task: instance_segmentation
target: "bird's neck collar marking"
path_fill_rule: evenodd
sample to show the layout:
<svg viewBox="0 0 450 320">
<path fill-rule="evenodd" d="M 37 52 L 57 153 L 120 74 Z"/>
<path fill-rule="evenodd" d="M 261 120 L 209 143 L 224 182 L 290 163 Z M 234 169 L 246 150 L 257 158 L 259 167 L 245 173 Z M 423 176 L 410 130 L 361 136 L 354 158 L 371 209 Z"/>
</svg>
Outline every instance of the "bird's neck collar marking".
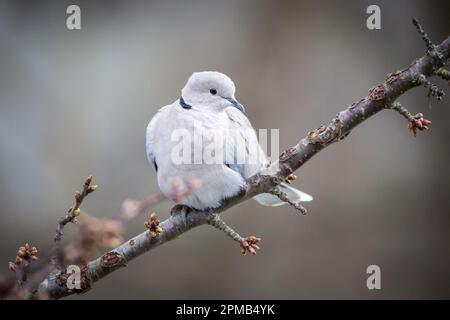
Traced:
<svg viewBox="0 0 450 320">
<path fill-rule="evenodd" d="M 180 106 L 185 109 L 191 109 L 192 107 L 191 105 L 187 104 L 184 100 L 182 96 L 181 96 L 179 100 Z"/>
</svg>

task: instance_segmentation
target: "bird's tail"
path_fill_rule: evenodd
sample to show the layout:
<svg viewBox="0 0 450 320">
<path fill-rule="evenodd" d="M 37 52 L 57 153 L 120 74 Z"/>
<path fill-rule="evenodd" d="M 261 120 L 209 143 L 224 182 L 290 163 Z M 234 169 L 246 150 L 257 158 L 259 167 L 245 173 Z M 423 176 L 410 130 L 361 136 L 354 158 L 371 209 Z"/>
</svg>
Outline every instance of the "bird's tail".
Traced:
<svg viewBox="0 0 450 320">
<path fill-rule="evenodd" d="M 312 196 L 309 195 L 299 190 L 289 186 L 283 183 L 279 185 L 279 189 L 287 195 L 288 199 L 294 203 L 304 202 L 308 202 L 313 200 Z M 264 193 L 256 196 L 254 198 L 257 202 L 264 206 L 278 206 L 282 205 L 286 203 L 278 198 L 277 196 L 268 193 Z"/>
</svg>

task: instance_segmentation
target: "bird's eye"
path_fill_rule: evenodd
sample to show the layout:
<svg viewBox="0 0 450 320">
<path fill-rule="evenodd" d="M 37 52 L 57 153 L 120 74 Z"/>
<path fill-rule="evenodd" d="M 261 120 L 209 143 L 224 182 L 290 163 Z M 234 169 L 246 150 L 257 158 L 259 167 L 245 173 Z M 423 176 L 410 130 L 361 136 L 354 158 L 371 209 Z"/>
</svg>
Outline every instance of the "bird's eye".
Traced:
<svg viewBox="0 0 450 320">
<path fill-rule="evenodd" d="M 210 93 L 213 95 L 216 95 L 217 94 L 217 90 L 215 89 L 210 89 Z"/>
</svg>

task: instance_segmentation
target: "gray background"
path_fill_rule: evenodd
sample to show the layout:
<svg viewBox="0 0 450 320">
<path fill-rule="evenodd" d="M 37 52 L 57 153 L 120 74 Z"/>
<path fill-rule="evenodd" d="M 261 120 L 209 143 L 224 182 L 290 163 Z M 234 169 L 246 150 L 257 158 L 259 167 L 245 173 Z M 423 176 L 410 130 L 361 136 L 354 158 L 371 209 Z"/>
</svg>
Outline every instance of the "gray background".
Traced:
<svg viewBox="0 0 450 320">
<path fill-rule="evenodd" d="M 7 262 L 13 259 L 18 246 L 27 241 L 45 251 L 50 248 L 56 221 L 72 203 L 72 195 L 87 174 L 93 173 L 100 189 L 84 203 L 83 209 L 97 216 L 114 216 L 125 197 L 138 197 L 157 190 L 155 176 L 145 160 L 145 127 L 158 108 L 175 100 L 188 77 L 193 71 L 218 70 L 231 76 L 238 87 L 237 98 L 247 107 L 247 114 L 255 128 L 280 128 L 281 149 L 294 144 L 310 130 L 330 120 L 340 109 L 366 95 L 368 89 L 383 80 L 387 73 L 406 66 L 425 51 L 424 44 L 411 24 L 412 17 L 418 17 L 434 40 L 439 42 L 449 35 L 448 13 L 450 9 L 448 1 L 145 1 L 11 1 L 0 1 L 0 271 L 8 275 Z M 425 89 L 417 88 L 400 99 L 413 112 L 423 112 L 433 121 L 432 129 L 413 139 L 406 128 L 406 121 L 394 112 L 383 112 L 353 131 L 346 140 L 323 151 L 298 171 L 298 186 L 315 197 L 315 201 L 307 205 L 310 214 L 301 217 L 290 207 L 267 208 L 248 201 L 227 211 L 223 218 L 244 235 L 255 234 L 263 237 L 262 248 L 257 256 L 241 257 L 237 244 L 210 227 L 202 226 L 143 256 L 100 282 L 88 293 L 73 298 L 153 299 L 158 298 L 251 298 L 255 299 L 342 298 L 450 298 L 449 171 L 450 108 L 448 98 L 441 102 L 428 101 Z M 72 3 L 80 4 L 82 12 L 82 30 L 67 31 L 65 8 Z M 382 31 L 369 31 L 365 25 L 368 4 L 379 4 L 382 11 Z M 369 291 L 366 287 L 366 266 L 378 264 L 382 271 L 382 291 Z M 127 238 L 143 231 L 143 216 L 129 224 Z M 161 217 L 166 217 L 172 204 L 167 201 L 154 208 Z M 70 238 L 76 228 L 71 225 L 65 237 Z"/>
</svg>

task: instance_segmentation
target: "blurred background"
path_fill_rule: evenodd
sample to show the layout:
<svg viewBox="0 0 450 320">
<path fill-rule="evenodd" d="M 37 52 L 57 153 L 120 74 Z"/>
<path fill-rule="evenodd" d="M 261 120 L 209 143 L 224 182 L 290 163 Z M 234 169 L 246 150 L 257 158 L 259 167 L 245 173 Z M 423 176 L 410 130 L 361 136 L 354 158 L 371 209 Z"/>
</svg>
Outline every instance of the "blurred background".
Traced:
<svg viewBox="0 0 450 320">
<path fill-rule="evenodd" d="M 126 197 L 138 198 L 158 190 L 155 175 L 147 163 L 145 151 L 145 130 L 148 122 L 159 108 L 176 100 L 189 75 L 194 71 L 215 70 L 228 74 L 237 84 L 237 97 L 246 107 L 248 116 L 255 128 L 280 128 L 281 149 L 293 145 L 310 130 L 328 122 L 336 113 L 367 94 L 368 89 L 384 80 L 388 73 L 407 66 L 425 53 L 425 45 L 410 21 L 416 16 L 433 40 L 438 43 L 450 34 L 448 1 L 125 1 L 11 1 L 0 2 L 0 274 L 9 275 L 8 262 L 13 259 L 19 245 L 28 242 L 38 247 L 42 255 L 51 248 L 56 222 L 73 202 L 73 193 L 91 173 L 99 190 L 84 202 L 83 209 L 98 217 L 114 217 Z M 428 99 L 426 89 L 418 88 L 399 99 L 412 113 L 423 112 L 433 123 L 431 129 L 414 139 L 408 131 L 405 119 L 390 111 L 384 111 L 354 130 L 347 139 L 321 152 L 297 172 L 299 179 L 295 184 L 316 199 L 307 205 L 308 215 L 302 216 L 289 207 L 267 208 L 249 200 L 223 213 L 223 219 L 243 235 L 255 234 L 264 238 L 259 255 L 242 257 L 237 244 L 210 226 L 202 226 L 140 257 L 96 284 L 88 293 L 69 299 L 284 299 L 339 298 L 386 299 L 450 298 L 450 201 L 449 192 L 450 166 L 450 97 L 440 102 Z M 66 30 L 66 9 L 71 3 L 81 6 L 81 30 Z M 381 30 L 368 30 L 366 9 L 372 3 L 381 7 Z M 368 290 L 366 268 L 373 263 L 381 268 L 381 290 Z M 144 231 L 143 222 L 147 216 L 139 216 L 127 225 L 127 238 Z M 173 204 L 167 200 L 153 208 L 161 218 L 166 218 Z M 69 224 L 64 239 L 73 237 L 77 227 Z M 435 78 L 436 83 L 445 88 L 445 82 Z"/>
</svg>

